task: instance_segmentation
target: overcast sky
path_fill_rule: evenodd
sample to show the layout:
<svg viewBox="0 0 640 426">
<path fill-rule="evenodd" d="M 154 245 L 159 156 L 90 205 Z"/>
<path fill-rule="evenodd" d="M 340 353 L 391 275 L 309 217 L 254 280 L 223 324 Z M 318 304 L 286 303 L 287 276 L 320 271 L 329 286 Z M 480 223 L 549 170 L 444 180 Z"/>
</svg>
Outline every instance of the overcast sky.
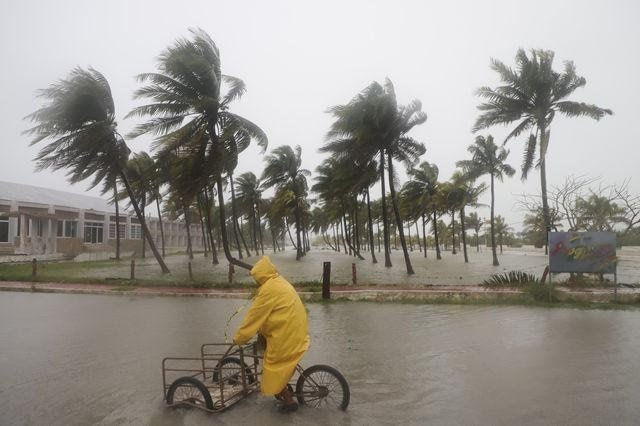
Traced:
<svg viewBox="0 0 640 426">
<path fill-rule="evenodd" d="M 178 37 L 187 36 L 189 27 L 200 27 L 208 32 L 220 48 L 223 72 L 244 79 L 249 92 L 232 108 L 264 128 L 270 140 L 269 149 L 285 144 L 303 146 L 303 166 L 313 171 L 323 158 L 317 151 L 332 120 L 325 110 L 332 105 L 345 103 L 372 81 L 393 80 L 401 104 L 419 98 L 429 118 L 411 134 L 428 147 L 423 159 L 438 164 L 442 180 L 449 179 L 457 160 L 469 158 L 466 148 L 474 139 L 470 129 L 477 115 L 478 98 L 473 94 L 479 86 L 498 84 L 497 75 L 489 69 L 490 57 L 512 65 L 517 48 L 541 48 L 555 50 L 557 71 L 565 60 L 573 60 L 588 86 L 575 92 L 573 99 L 613 109 L 615 115 L 599 121 L 556 117 L 552 126 L 547 168 L 550 185 L 561 183 L 569 173 L 603 177 L 605 185 L 632 177 L 632 189 L 640 191 L 639 160 L 640 30 L 640 1 L 414 1 L 180 1 L 22 1 L 3 2 L 0 17 L 0 94 L 0 179 L 81 193 L 87 186 L 67 184 L 64 173 L 35 172 L 32 160 L 38 151 L 21 132 L 30 126 L 23 118 L 41 105 L 34 92 L 65 76 L 74 66 L 94 67 L 107 77 L 114 96 L 120 132 L 124 134 L 138 122 L 122 118 L 134 105 L 135 74 L 156 70 L 155 57 Z M 539 191 L 539 173 L 532 173 L 525 183 L 518 176 L 497 184 L 497 212 L 518 230 L 523 213 L 513 207 L 517 194 Z M 249 170 L 260 173 L 264 164 L 257 148 L 243 153 L 237 173 Z M 506 146 L 512 150 L 508 161 L 519 170 L 524 140 L 514 140 Z M 149 150 L 150 137 L 128 141 L 132 151 Z M 501 141 L 505 134 L 504 127 L 486 131 Z M 480 216 L 488 216 L 488 209 L 481 209 Z"/>
</svg>

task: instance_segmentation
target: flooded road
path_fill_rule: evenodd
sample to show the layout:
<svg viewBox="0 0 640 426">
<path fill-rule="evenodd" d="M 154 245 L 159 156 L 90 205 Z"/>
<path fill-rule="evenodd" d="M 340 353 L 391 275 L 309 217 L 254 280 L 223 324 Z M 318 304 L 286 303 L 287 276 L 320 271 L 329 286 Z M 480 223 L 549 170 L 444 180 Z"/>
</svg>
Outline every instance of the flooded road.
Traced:
<svg viewBox="0 0 640 426">
<path fill-rule="evenodd" d="M 357 265 L 358 283 L 377 285 L 397 284 L 402 285 L 477 285 L 494 274 L 517 270 L 540 276 L 549 261 L 543 250 L 526 247 L 515 249 L 505 248 L 504 253 L 499 255 L 500 266 L 493 266 L 491 251 L 483 247 L 481 251 L 469 250 L 469 263 L 465 263 L 462 253 L 454 255 L 449 252 L 442 252 L 442 260 L 436 260 L 435 251 L 429 250 L 426 259 L 417 249 L 410 253 L 415 275 L 407 275 L 402 251 L 394 250 L 391 256 L 394 265 L 391 269 L 384 266 L 384 254 L 376 253 L 379 262 L 372 265 L 369 253 L 363 253 L 365 260 L 359 260 L 346 254 L 315 248 L 299 261 L 295 261 L 295 251 L 291 250 L 276 253 L 265 251 L 272 259 L 282 274 L 295 283 L 322 281 L 322 265 L 324 261 L 332 262 L 332 283 L 351 284 L 352 262 Z M 170 282 L 187 279 L 189 258 L 185 255 L 170 255 L 165 260 L 171 270 L 171 274 L 162 274 L 155 260 L 150 256 L 144 259 L 136 258 L 136 278 Z M 219 253 L 220 265 L 211 265 L 211 258 L 204 258 L 202 254 L 196 254 L 192 264 L 193 276 L 197 281 L 223 283 L 227 282 L 228 265 L 223 255 Z M 128 278 L 130 274 L 130 260 L 124 260 L 99 269 L 82 267 L 83 263 L 78 263 L 75 271 L 66 271 L 64 277 L 89 280 L 93 278 Z M 640 247 L 625 247 L 619 250 L 618 279 L 620 283 L 640 284 Z M 241 268 L 236 268 L 235 283 L 253 283 L 249 273 Z M 559 274 L 553 279 L 557 282 L 567 278 L 569 274 Z M 253 264 L 260 258 L 255 256 L 245 260 Z"/>
<path fill-rule="evenodd" d="M 272 398 L 252 396 L 221 415 L 164 408 L 162 398 L 161 357 L 198 355 L 200 343 L 223 340 L 226 320 L 245 301 L 191 298 L 133 298 L 108 296 L 14 293 L 0 293 L 0 425 L 119 425 L 292 424 L 583 424 L 636 424 L 640 415 L 640 371 L 638 364 L 640 349 L 640 311 L 593 311 L 515 307 L 486 307 L 358 303 L 308 304 L 312 343 L 303 365 L 325 363 L 336 367 L 346 376 L 351 388 L 351 405 L 346 413 L 306 408 L 288 416 L 278 413 Z M 239 319 L 232 323 L 231 332 L 236 329 Z"/>
</svg>

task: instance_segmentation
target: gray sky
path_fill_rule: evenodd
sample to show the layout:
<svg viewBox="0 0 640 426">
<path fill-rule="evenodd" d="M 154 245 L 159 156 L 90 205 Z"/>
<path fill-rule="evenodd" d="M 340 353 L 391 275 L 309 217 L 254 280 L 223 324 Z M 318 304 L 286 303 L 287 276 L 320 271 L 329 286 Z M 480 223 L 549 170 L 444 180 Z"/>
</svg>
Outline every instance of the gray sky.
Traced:
<svg viewBox="0 0 640 426">
<path fill-rule="evenodd" d="M 587 78 L 587 86 L 574 94 L 573 98 L 613 109 L 615 115 L 601 120 L 556 118 L 552 126 L 547 170 L 551 185 L 560 183 L 568 173 L 601 176 L 606 184 L 632 177 L 632 190 L 640 190 L 638 105 L 640 57 L 640 2 L 634 1 L 421 1 L 334 1 L 310 2 L 288 1 L 22 1 L 4 2 L 0 19 L 0 55 L 2 59 L 0 86 L 0 128 L 1 132 L 0 179 L 83 193 L 85 185 L 69 186 L 63 173 L 35 172 L 32 161 L 39 147 L 28 147 L 28 138 L 20 133 L 30 126 L 22 118 L 41 105 L 34 92 L 63 77 L 75 66 L 93 66 L 108 78 L 115 98 L 120 132 L 124 134 L 137 123 L 122 118 L 136 104 L 130 95 L 138 87 L 134 75 L 156 70 L 155 57 L 177 37 L 187 36 L 189 27 L 201 27 L 211 35 L 221 51 L 223 72 L 243 78 L 249 92 L 232 108 L 261 126 L 269 136 L 270 149 L 283 144 L 302 145 L 304 167 L 313 171 L 323 158 L 317 151 L 332 120 L 325 111 L 329 106 L 345 103 L 372 81 L 392 78 L 401 104 L 417 98 L 430 118 L 411 134 L 428 147 L 423 159 L 438 164 L 442 180 L 448 179 L 455 167 L 455 161 L 469 157 L 466 147 L 474 141 L 470 129 L 477 115 L 475 89 L 484 85 L 495 86 L 499 81 L 488 65 L 492 56 L 512 66 L 517 48 L 544 48 L 556 51 L 556 69 L 560 70 L 564 60 L 574 60 L 578 74 Z M 523 214 L 512 207 L 517 194 L 538 192 L 540 175 L 534 172 L 525 183 L 518 176 L 497 185 L 497 212 L 518 230 Z M 262 172 L 263 162 L 256 148 L 242 154 L 238 171 Z M 519 170 L 524 140 L 511 141 L 509 163 Z M 128 141 L 133 151 L 149 150 L 150 137 Z M 506 129 L 496 128 L 488 131 L 501 142 Z M 479 215 L 489 216 L 486 207 Z"/>
</svg>

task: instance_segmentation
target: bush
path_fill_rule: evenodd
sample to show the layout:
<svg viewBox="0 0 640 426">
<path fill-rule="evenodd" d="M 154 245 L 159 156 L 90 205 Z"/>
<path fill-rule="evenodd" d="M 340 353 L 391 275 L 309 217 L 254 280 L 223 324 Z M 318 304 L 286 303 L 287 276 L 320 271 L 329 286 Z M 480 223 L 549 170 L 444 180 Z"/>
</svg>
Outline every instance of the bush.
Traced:
<svg viewBox="0 0 640 426">
<path fill-rule="evenodd" d="M 501 274 L 496 274 L 492 275 L 481 283 L 481 286 L 488 288 L 504 288 L 521 287 L 526 285 L 539 283 L 539 279 L 535 275 L 520 271 L 511 271 Z"/>
</svg>

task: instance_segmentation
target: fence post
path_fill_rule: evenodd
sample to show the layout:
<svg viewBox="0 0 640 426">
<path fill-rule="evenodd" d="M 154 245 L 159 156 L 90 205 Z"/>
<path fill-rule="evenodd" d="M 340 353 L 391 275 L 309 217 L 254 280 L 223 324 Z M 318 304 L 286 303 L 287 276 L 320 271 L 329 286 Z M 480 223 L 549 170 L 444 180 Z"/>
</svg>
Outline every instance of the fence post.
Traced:
<svg viewBox="0 0 640 426">
<path fill-rule="evenodd" d="M 228 281 L 231 285 L 233 282 L 233 276 L 235 272 L 233 264 L 229 264 L 228 279 Z"/>
<path fill-rule="evenodd" d="M 330 284 L 331 266 L 331 262 L 323 262 L 323 271 L 322 294 L 322 298 L 327 300 L 330 299 Z"/>
<path fill-rule="evenodd" d="M 188 272 L 189 280 L 192 281 L 193 281 L 192 266 L 191 261 L 189 261 L 188 264 Z"/>
<path fill-rule="evenodd" d="M 34 258 L 32 260 L 32 276 L 34 279 L 37 275 L 37 260 L 38 259 Z"/>
<path fill-rule="evenodd" d="M 357 278 L 356 263 L 352 263 L 352 283 L 353 285 L 357 285 Z"/>
<path fill-rule="evenodd" d="M 130 275 L 130 279 L 133 280 L 135 279 L 135 259 L 132 258 L 131 260 Z"/>
</svg>

